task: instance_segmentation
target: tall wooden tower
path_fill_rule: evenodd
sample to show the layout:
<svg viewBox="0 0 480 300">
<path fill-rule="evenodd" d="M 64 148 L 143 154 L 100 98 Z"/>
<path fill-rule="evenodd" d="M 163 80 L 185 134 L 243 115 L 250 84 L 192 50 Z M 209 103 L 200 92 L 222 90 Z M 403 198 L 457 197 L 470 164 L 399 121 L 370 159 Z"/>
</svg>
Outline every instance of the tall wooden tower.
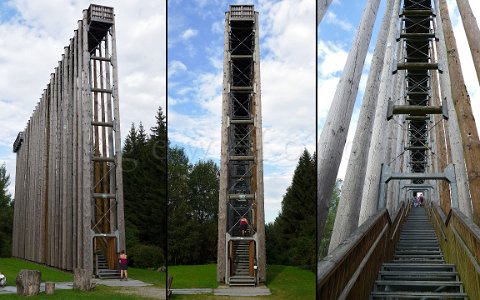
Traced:
<svg viewBox="0 0 480 300">
<path fill-rule="evenodd" d="M 264 210 L 263 165 L 260 84 L 260 67 L 258 17 L 253 5 L 231 5 L 225 17 L 224 51 L 223 102 L 222 138 L 219 203 L 217 276 L 218 282 L 233 285 L 254 285 L 266 281 L 265 233 Z M 247 220 L 248 225 L 243 225 L 242 216 Z M 242 233 L 242 226 L 247 226 Z"/>
<path fill-rule="evenodd" d="M 82 268 L 101 277 L 116 276 L 117 253 L 125 247 L 121 146 L 114 11 L 112 7 L 92 5 L 82 13 L 84 18 L 78 21 L 78 27 L 63 54 L 24 131 L 19 134 L 12 148 L 17 155 L 15 206 L 12 251 L 13 256 L 68 270 Z"/>
</svg>

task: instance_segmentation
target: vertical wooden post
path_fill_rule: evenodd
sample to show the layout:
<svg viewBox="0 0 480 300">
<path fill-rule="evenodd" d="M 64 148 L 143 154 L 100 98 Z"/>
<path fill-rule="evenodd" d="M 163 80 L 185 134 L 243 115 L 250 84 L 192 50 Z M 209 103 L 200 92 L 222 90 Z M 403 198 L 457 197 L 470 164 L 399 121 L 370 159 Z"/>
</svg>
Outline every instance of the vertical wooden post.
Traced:
<svg viewBox="0 0 480 300">
<path fill-rule="evenodd" d="M 218 231 L 217 254 L 217 282 L 225 282 L 226 274 L 226 229 L 227 225 L 228 179 L 228 163 L 227 159 L 228 155 L 228 141 L 229 123 L 226 117 L 222 118 L 221 137 L 221 153 L 220 168 L 219 191 L 218 218 Z M 230 85 L 229 68 L 229 54 L 228 50 L 229 32 L 229 24 L 227 14 L 225 15 L 224 32 L 224 48 L 223 71 L 223 82 L 222 105 L 222 116 L 227 116 L 230 108 L 228 90 Z"/>
<path fill-rule="evenodd" d="M 464 83 L 461 66 L 458 55 L 456 43 L 448 11 L 446 0 L 440 0 L 440 13 L 442 21 L 446 48 L 447 52 L 448 66 L 450 77 L 451 90 L 457 116 L 459 120 L 460 133 L 462 138 L 464 155 L 469 185 L 470 189 L 471 201 L 473 209 L 473 219 L 476 224 L 480 224 L 480 166 L 477 161 L 480 161 L 480 142 L 473 114 L 469 96 Z"/>
<path fill-rule="evenodd" d="M 83 180 L 82 196 L 83 200 L 83 258 L 83 267 L 89 275 L 93 273 L 93 240 L 91 228 L 92 214 L 92 166 L 91 156 L 92 142 L 92 128 L 91 130 L 92 115 L 91 98 L 89 77 L 89 67 L 90 57 L 88 49 L 88 37 L 87 10 L 83 10 L 82 37 L 82 75 L 82 88 L 81 92 L 82 98 L 82 120 L 83 152 L 82 156 Z"/>
<path fill-rule="evenodd" d="M 369 44 L 376 15 L 379 5 L 379 0 L 369 0 L 366 7 L 356 36 L 346 62 L 342 77 L 338 85 L 323 129 L 318 142 L 317 198 L 317 243 L 321 242 L 331 199 L 331 195 L 334 187 L 346 140 L 349 126 L 358 89 L 360 79 Z"/>
<path fill-rule="evenodd" d="M 78 183 L 77 173 L 78 169 L 78 103 L 78 88 L 77 84 L 78 80 L 78 30 L 75 30 L 72 47 L 72 64 L 73 68 L 72 81 L 72 133 L 72 166 L 76 170 L 72 172 L 72 255 L 73 259 L 72 264 L 72 269 L 79 268 L 78 235 L 79 237 L 78 228 L 78 207 L 80 200 L 77 189 Z"/>
<path fill-rule="evenodd" d="M 114 133 L 111 127 L 107 129 L 108 135 L 108 144 L 110 145 L 108 155 L 110 157 L 114 157 L 115 154 L 113 144 L 114 146 Z M 107 94 L 107 112 L 106 114 L 107 118 L 107 122 L 113 123 L 113 119 L 112 98 L 111 94 Z M 110 170 L 109 177 L 109 185 L 108 190 L 112 193 L 114 193 L 116 189 L 116 173 Z M 105 83 L 107 89 L 111 89 L 111 77 L 110 64 L 106 63 L 105 66 Z M 113 232 L 113 228 L 118 228 L 118 215 L 116 209 L 112 209 L 110 215 L 111 225 L 111 229 Z M 105 57 L 108 57 L 109 53 L 109 40 L 107 37 L 105 40 Z M 110 199 L 110 207 L 117 207 L 116 199 Z"/>
<path fill-rule="evenodd" d="M 119 249 L 125 249 L 125 241 L 124 204 L 123 187 L 122 164 L 122 155 L 121 144 L 120 125 L 119 98 L 118 69 L 116 47 L 116 37 L 115 24 L 113 24 L 111 28 L 112 50 L 111 48 L 112 54 L 111 60 L 113 68 L 112 69 L 113 91 L 112 95 L 113 99 L 115 138 L 114 144 L 115 152 L 116 193 L 117 215 L 117 228 L 119 232 Z"/>
<path fill-rule="evenodd" d="M 78 249 L 77 252 L 79 261 L 78 268 L 84 268 L 85 258 L 83 249 L 84 233 L 85 226 L 84 224 L 85 220 L 84 213 L 84 202 L 91 199 L 85 199 L 83 193 L 85 183 L 84 182 L 84 171 L 83 167 L 84 155 L 84 149 L 83 144 L 85 139 L 83 135 L 83 109 L 84 105 L 83 88 L 84 84 L 83 75 L 83 59 L 84 53 L 83 48 L 84 30 L 83 19 L 78 21 L 78 25 L 77 54 L 77 89 L 76 87 L 77 101 L 76 105 L 77 107 L 77 165 L 77 196 L 78 200 L 77 207 L 77 230 L 78 234 L 77 239 L 77 245 Z"/>
<path fill-rule="evenodd" d="M 328 8 L 332 1 L 333 0 L 317 0 L 317 26 L 320 24 Z"/>
<path fill-rule="evenodd" d="M 353 141 L 343 185 L 329 247 L 329 254 L 357 228 L 361 199 L 358 195 L 362 193 L 368 154 L 371 138 L 371 132 L 375 115 L 381 72 L 383 65 L 384 57 L 388 34 L 392 17 L 393 7 L 393 2 L 389 1 L 382 20 L 381 30 L 378 36 L 371 64 L 359 117 Z"/>
<path fill-rule="evenodd" d="M 378 208 L 379 190 L 379 185 L 382 165 L 385 161 L 385 151 L 384 138 L 382 134 L 386 125 L 387 106 L 388 100 L 392 98 L 393 87 L 390 83 L 392 79 L 392 71 L 394 55 L 394 42 L 397 32 L 396 27 L 399 22 L 397 18 L 392 18 L 392 21 L 387 41 L 392 41 L 387 46 L 382 71 L 380 89 L 378 95 L 377 104 L 370 148 L 368 156 L 368 160 L 364 186 L 362 194 L 362 201 L 358 225 L 360 225 L 376 212 Z M 398 16 L 399 6 L 396 6 L 393 15 Z M 398 71 L 395 76 L 402 76 L 404 71 Z M 399 43 L 395 43 L 398 48 L 402 45 Z"/>
<path fill-rule="evenodd" d="M 257 263 L 258 281 L 264 284 L 267 280 L 266 259 L 265 228 L 264 205 L 263 163 L 262 117 L 261 106 L 260 55 L 260 49 L 259 34 L 255 34 L 254 70 L 255 77 L 254 78 L 254 90 L 255 92 L 254 97 L 255 113 L 254 117 L 255 131 L 255 148 L 257 152 L 255 155 L 256 163 L 256 174 L 255 178 L 256 190 L 255 194 L 256 212 L 256 225 L 258 248 L 257 246 L 258 251 L 257 255 L 258 259 Z M 255 32 L 259 32 L 259 27 L 258 12 L 255 12 Z"/>
<path fill-rule="evenodd" d="M 68 93 L 67 114 L 68 115 L 67 122 L 67 138 L 66 142 L 67 152 L 67 170 L 66 181 L 67 189 L 66 193 L 67 201 L 67 229 L 68 234 L 67 239 L 68 239 L 67 246 L 67 257 L 66 270 L 73 270 L 73 262 L 75 258 L 74 249 L 74 205 L 73 182 L 73 175 L 75 172 L 73 161 L 73 129 L 74 131 L 73 98 L 74 93 L 73 84 L 74 80 L 73 73 L 74 72 L 73 67 L 73 37 L 70 41 L 70 44 L 68 48 L 68 88 L 66 92 Z"/>
<path fill-rule="evenodd" d="M 401 154 L 402 138 L 403 128 L 401 125 L 406 115 L 401 115 L 397 116 L 397 120 L 390 120 L 388 123 L 388 129 L 389 135 L 387 139 L 389 143 L 387 146 L 387 150 L 385 154 L 385 163 L 395 172 L 399 172 L 398 158 L 397 156 Z M 396 211 L 397 205 L 395 196 L 395 192 L 398 188 L 398 180 L 393 180 L 387 185 L 386 200 L 386 206 L 391 216 Z M 404 79 L 399 76 L 395 76 L 393 82 L 393 86 L 392 101 L 397 101 L 403 98 L 403 93 Z M 397 57 L 399 57 L 401 47 L 397 47 Z"/>
<path fill-rule="evenodd" d="M 463 25 L 467 38 L 474 64 L 477 75 L 478 82 L 480 83 L 480 30 L 476 19 L 469 4 L 468 0 L 457 0 L 457 5 L 462 19 Z"/>
<path fill-rule="evenodd" d="M 436 158 L 435 161 L 437 161 L 437 172 L 442 172 L 445 168 L 449 162 L 447 155 L 447 148 L 445 142 L 444 125 L 444 121 L 442 120 L 440 115 L 434 115 L 433 117 L 435 125 L 437 124 L 434 131 L 435 137 Z M 438 192 L 440 205 L 444 211 L 445 214 L 448 214 L 451 204 L 451 200 L 450 196 L 448 182 L 442 181 L 438 183 L 439 192 Z M 433 105 L 441 105 L 438 83 L 437 76 L 432 76 L 432 85 Z M 446 103 L 443 104 L 447 105 Z"/>
</svg>

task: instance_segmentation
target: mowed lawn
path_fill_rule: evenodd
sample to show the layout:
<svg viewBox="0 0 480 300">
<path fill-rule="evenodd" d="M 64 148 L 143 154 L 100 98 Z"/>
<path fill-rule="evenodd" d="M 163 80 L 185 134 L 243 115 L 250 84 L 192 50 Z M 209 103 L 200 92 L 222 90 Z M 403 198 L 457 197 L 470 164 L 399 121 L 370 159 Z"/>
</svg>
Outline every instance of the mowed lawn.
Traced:
<svg viewBox="0 0 480 300">
<path fill-rule="evenodd" d="M 270 265 L 267 271 L 267 286 L 273 294 L 269 296 L 257 297 L 254 298 L 271 299 L 300 299 L 304 300 L 311 299 L 315 299 L 315 273 L 311 271 L 292 266 Z M 216 264 L 210 264 L 208 265 L 168 266 L 168 276 L 173 276 L 173 281 L 172 288 L 217 288 L 216 275 Z M 211 293 L 206 295 L 173 295 L 172 299 L 230 299 L 227 297 L 213 296 Z"/>
<path fill-rule="evenodd" d="M 15 286 L 15 279 L 21 269 L 38 270 L 42 272 L 42 282 L 50 281 L 55 282 L 73 282 L 73 274 L 68 272 L 64 272 L 57 269 L 19 259 L 11 258 L 0 258 L 0 273 L 4 274 L 7 278 L 7 285 L 11 286 Z M 129 288 L 115 287 L 109 287 L 101 285 L 97 285 L 93 291 L 88 292 L 84 292 L 72 290 L 61 290 L 57 289 L 53 295 L 48 295 L 41 293 L 34 299 L 87 299 L 91 300 L 98 299 L 113 299 L 117 300 L 130 299 L 145 299 L 137 295 L 129 295 L 121 294 L 121 290 Z M 164 289 L 166 285 L 166 273 L 149 270 L 134 268 L 129 268 L 129 278 L 143 281 L 148 283 L 152 283 L 156 288 Z M 25 297 L 9 294 L 0 295 L 0 300 L 9 299 L 25 299 Z"/>
<path fill-rule="evenodd" d="M 41 278 L 42 282 L 50 281 L 55 282 L 73 282 L 73 274 L 68 272 L 64 272 L 57 269 L 34 263 L 19 259 L 11 258 L 0 258 L 0 273 L 4 274 L 7 278 L 7 286 L 15 286 L 15 278 L 19 273 L 21 269 L 37 270 L 41 272 Z"/>
</svg>

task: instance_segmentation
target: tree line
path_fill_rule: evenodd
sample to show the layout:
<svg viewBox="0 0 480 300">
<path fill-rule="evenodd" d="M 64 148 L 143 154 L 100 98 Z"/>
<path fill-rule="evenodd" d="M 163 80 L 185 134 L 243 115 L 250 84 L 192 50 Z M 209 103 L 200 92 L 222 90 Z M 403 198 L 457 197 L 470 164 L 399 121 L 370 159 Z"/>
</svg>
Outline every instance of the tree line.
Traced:
<svg viewBox="0 0 480 300">
<path fill-rule="evenodd" d="M 267 260 L 268 264 L 275 264 L 303 266 L 313 270 L 316 268 L 316 230 L 315 226 L 316 222 L 316 201 L 316 157 L 315 153 L 312 155 L 305 149 L 300 157 L 293 175 L 292 181 L 283 197 L 281 212 L 274 222 L 267 224 L 266 228 Z"/>
<path fill-rule="evenodd" d="M 10 183 L 10 177 L 7 173 L 5 163 L 0 166 L 0 257 L 10 257 L 11 255 L 12 240 L 13 222 L 13 215 L 14 203 L 11 196 L 8 192 L 8 187 Z"/>
<path fill-rule="evenodd" d="M 165 118 L 161 106 L 156 113 L 156 125 L 150 129 L 148 135 L 141 122 L 138 128 L 133 123 L 124 143 L 122 165 L 123 171 L 124 205 L 126 245 L 129 256 L 129 260 L 132 265 L 138 267 L 159 267 L 165 264 L 166 242 L 167 237 L 166 228 L 167 209 L 166 204 L 166 170 L 167 132 Z"/>
<path fill-rule="evenodd" d="M 216 261 L 217 237 L 218 195 L 219 190 L 218 167 L 212 160 L 201 161 L 191 164 L 183 148 L 173 147 L 168 149 L 168 261 L 170 265 L 212 263 Z"/>
</svg>

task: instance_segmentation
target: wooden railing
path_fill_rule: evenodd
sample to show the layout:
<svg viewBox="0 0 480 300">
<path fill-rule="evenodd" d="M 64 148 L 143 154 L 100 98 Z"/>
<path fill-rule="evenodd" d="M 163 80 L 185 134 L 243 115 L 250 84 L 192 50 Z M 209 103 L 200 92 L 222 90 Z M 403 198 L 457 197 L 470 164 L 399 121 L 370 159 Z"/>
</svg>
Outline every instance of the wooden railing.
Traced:
<svg viewBox="0 0 480 300">
<path fill-rule="evenodd" d="M 389 213 L 386 209 L 381 210 L 375 215 L 371 217 L 354 232 L 350 238 L 340 244 L 332 253 L 319 262 L 317 272 L 317 299 L 367 299 L 370 293 L 381 266 L 383 262 L 387 261 L 392 259 L 396 243 L 399 239 L 401 226 L 409 210 L 410 206 L 402 203 L 392 222 Z"/>
<path fill-rule="evenodd" d="M 466 292 L 470 299 L 480 299 L 480 227 L 456 208 L 451 209 L 446 217 L 442 209 L 435 203 L 427 203 L 427 211 L 436 231 L 446 262 L 451 264 L 455 264 Z"/>
</svg>

